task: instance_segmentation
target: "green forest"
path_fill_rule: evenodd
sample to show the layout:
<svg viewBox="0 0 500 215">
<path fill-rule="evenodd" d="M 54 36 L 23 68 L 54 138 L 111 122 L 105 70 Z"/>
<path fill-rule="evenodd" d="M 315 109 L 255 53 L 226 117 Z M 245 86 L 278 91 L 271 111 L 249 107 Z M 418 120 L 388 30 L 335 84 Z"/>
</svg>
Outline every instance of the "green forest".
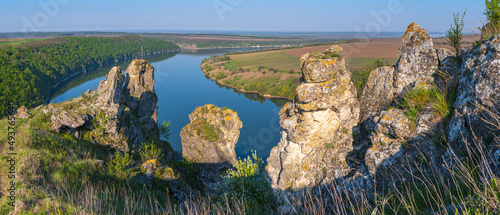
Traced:
<svg viewBox="0 0 500 215">
<path fill-rule="evenodd" d="M 51 89 L 53 85 L 67 77 L 71 74 L 91 67 L 104 64 L 110 62 L 132 57 L 141 53 L 141 46 L 145 54 L 155 52 L 181 50 L 178 46 L 165 40 L 143 37 L 132 35 L 126 35 L 115 37 L 61 37 L 24 43 L 17 46 L 0 46 L 0 117 L 7 115 L 7 102 L 12 101 L 19 106 L 23 105 L 29 108 L 43 103 L 50 95 Z"/>
</svg>

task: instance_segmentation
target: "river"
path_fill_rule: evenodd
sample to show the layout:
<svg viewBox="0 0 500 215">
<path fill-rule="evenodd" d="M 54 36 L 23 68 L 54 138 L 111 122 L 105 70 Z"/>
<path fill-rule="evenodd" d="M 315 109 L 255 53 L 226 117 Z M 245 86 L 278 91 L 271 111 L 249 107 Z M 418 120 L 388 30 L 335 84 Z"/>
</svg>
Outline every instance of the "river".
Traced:
<svg viewBox="0 0 500 215">
<path fill-rule="evenodd" d="M 175 150 L 180 152 L 182 150 L 180 134 L 181 129 L 189 123 L 189 115 L 195 108 L 207 104 L 213 104 L 220 107 L 226 107 L 237 112 L 243 124 L 238 142 L 236 146 L 236 155 L 242 158 L 250 155 L 252 150 L 257 151 L 258 157 L 265 159 L 269 156 L 271 148 L 276 146 L 281 137 L 280 132 L 278 111 L 287 100 L 279 99 L 267 99 L 255 94 L 245 94 L 236 92 L 232 89 L 217 85 L 214 81 L 206 78 L 199 65 L 203 59 L 215 54 L 222 54 L 229 51 L 243 51 L 253 49 L 227 49 L 203 50 L 188 52 L 183 52 L 173 55 L 156 56 L 147 60 L 155 68 L 155 90 L 158 97 L 158 113 L 159 121 L 171 121 L 170 127 L 171 135 L 168 141 Z M 88 89 L 96 90 L 100 80 L 105 79 L 105 74 L 115 65 L 119 65 L 124 71 L 130 62 L 128 61 L 99 68 L 85 73 L 62 85 L 60 89 L 54 93 L 53 102 L 59 103 L 79 96 Z"/>
</svg>

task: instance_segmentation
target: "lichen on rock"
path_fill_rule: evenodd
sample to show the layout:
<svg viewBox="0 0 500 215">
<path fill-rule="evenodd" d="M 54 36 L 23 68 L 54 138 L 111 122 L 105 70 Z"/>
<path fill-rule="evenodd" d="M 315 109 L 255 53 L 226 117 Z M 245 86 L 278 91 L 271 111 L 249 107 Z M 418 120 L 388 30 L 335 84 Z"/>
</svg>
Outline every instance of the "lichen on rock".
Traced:
<svg viewBox="0 0 500 215">
<path fill-rule="evenodd" d="M 425 83 L 433 83 L 433 78 L 432 76 L 438 66 L 438 57 L 436 51 L 433 47 L 433 43 L 427 31 L 415 23 L 409 25 L 407 30 L 402 39 L 401 47 L 400 47 L 397 58 L 397 62 L 394 75 L 394 83 L 395 93 L 398 95 L 402 93 L 405 88 L 409 86 L 412 87 Z"/>
<path fill-rule="evenodd" d="M 490 111 L 498 110 L 498 102 L 500 98 L 500 42 L 500 35 L 496 35 L 484 44 L 471 49 L 464 53 L 462 61 L 461 71 L 462 73 L 459 79 L 457 89 L 461 89 L 457 93 L 455 102 L 453 106 L 455 110 L 448 128 L 449 132 L 449 137 L 448 141 L 457 149 L 465 150 L 465 146 L 464 141 L 471 143 L 475 136 L 482 137 L 486 143 L 496 142 L 494 130 L 484 120 L 491 120 Z"/>
</svg>

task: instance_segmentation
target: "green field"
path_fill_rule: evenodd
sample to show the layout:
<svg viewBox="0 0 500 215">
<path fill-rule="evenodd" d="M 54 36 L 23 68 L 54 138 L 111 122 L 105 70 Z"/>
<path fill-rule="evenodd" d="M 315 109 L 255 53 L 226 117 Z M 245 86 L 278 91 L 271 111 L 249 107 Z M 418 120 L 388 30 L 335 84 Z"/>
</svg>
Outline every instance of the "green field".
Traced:
<svg viewBox="0 0 500 215">
<path fill-rule="evenodd" d="M 227 64 L 227 68 L 233 70 L 238 70 L 239 68 L 246 69 L 255 69 L 261 67 L 268 69 L 273 68 L 283 72 L 289 72 L 291 69 L 295 72 L 301 72 L 300 63 L 300 58 L 295 57 L 285 54 L 280 50 L 276 51 L 269 51 L 245 54 L 230 55 L 231 61 Z M 366 68 L 366 66 L 371 62 L 377 60 L 381 58 L 346 58 L 349 70 L 353 71 Z M 395 57 L 388 59 L 384 59 L 382 60 L 388 64 L 386 65 L 395 65 L 396 61 Z"/>
<path fill-rule="evenodd" d="M 233 70 L 238 70 L 239 68 L 248 69 L 255 69 L 261 67 L 268 69 L 274 68 L 282 72 L 289 72 L 291 69 L 295 72 L 300 72 L 300 59 L 289 55 L 283 54 L 281 50 L 276 51 L 270 51 L 244 54 L 230 55 L 231 61 L 227 64 L 227 68 Z"/>
<path fill-rule="evenodd" d="M 364 69 L 371 63 L 369 62 L 375 61 L 380 59 L 382 58 L 347 58 L 348 68 L 352 71 L 363 69 Z M 386 58 L 388 59 L 383 59 L 384 63 L 385 61 L 387 65 L 395 65 L 397 60 L 394 58 Z"/>
<path fill-rule="evenodd" d="M 46 40 L 44 39 L 25 39 L 23 40 L 7 41 L 0 41 L 0 46 L 16 46 L 26 43 L 35 41 Z"/>
</svg>

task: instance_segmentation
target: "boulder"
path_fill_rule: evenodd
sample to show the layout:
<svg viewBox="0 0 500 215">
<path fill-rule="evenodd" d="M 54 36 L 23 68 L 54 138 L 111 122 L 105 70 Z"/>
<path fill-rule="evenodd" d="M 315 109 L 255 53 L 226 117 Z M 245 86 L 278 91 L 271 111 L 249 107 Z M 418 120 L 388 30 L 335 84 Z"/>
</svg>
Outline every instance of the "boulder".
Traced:
<svg viewBox="0 0 500 215">
<path fill-rule="evenodd" d="M 157 114 L 158 100 L 154 88 L 154 68 L 144 60 L 133 60 L 126 70 L 127 78 L 128 82 L 126 88 L 127 93 L 129 96 L 126 102 L 126 104 L 132 111 L 137 113 L 141 123 L 156 134 L 160 134 L 157 126 L 158 122 L 158 112 Z"/>
<path fill-rule="evenodd" d="M 338 178 L 346 175 L 350 169 L 346 162 L 347 153 L 352 150 L 352 128 L 359 122 L 360 110 L 355 87 L 350 78 L 350 73 L 346 68 L 346 64 L 342 54 L 342 49 L 336 45 L 322 52 L 307 54 L 301 57 L 302 73 L 302 82 L 297 89 L 297 95 L 293 101 L 284 105 L 280 112 L 280 121 L 282 138 L 276 147 L 272 149 L 266 169 L 268 179 L 271 183 L 279 200 L 286 203 L 293 202 L 295 198 L 300 198 L 301 190 L 312 187 L 327 184 Z"/>
<path fill-rule="evenodd" d="M 383 164 L 385 165 L 392 164 L 394 160 L 401 156 L 396 156 L 396 152 L 402 154 L 402 144 L 412 137 L 413 133 L 410 120 L 405 117 L 405 111 L 397 109 L 389 109 L 391 110 L 381 112 L 380 116 L 375 117 L 374 120 L 376 124 L 376 130 L 371 134 L 370 138 L 373 144 L 371 148 L 366 151 L 365 161 L 368 169 L 371 174 L 375 174 L 377 169 Z"/>
<path fill-rule="evenodd" d="M 210 104 L 196 108 L 189 116 L 191 122 L 182 129 L 180 134 L 182 142 L 182 152 L 183 158 L 195 163 L 200 171 L 197 176 L 211 192 L 220 192 L 222 185 L 222 179 L 219 173 L 221 170 L 229 168 L 237 162 L 235 147 L 238 140 L 242 123 L 235 111 L 228 109 L 222 109 Z"/>
<path fill-rule="evenodd" d="M 222 163 L 227 162 L 233 164 L 236 162 L 236 154 L 234 149 L 239 136 L 242 123 L 235 111 L 228 109 L 222 109 L 210 104 L 197 108 L 189 116 L 191 122 L 181 130 L 182 148 L 183 157 L 191 161 L 199 163 Z"/>
<path fill-rule="evenodd" d="M 438 66 L 438 56 L 435 49 L 433 47 L 433 43 L 431 38 L 429 35 L 427 30 L 420 28 L 418 24 L 413 23 L 408 26 L 407 32 L 403 36 L 401 46 L 398 53 L 394 76 L 394 88 L 396 95 L 400 95 L 407 86 L 411 87 L 433 82 L 433 78 L 432 76 Z"/>
</svg>

